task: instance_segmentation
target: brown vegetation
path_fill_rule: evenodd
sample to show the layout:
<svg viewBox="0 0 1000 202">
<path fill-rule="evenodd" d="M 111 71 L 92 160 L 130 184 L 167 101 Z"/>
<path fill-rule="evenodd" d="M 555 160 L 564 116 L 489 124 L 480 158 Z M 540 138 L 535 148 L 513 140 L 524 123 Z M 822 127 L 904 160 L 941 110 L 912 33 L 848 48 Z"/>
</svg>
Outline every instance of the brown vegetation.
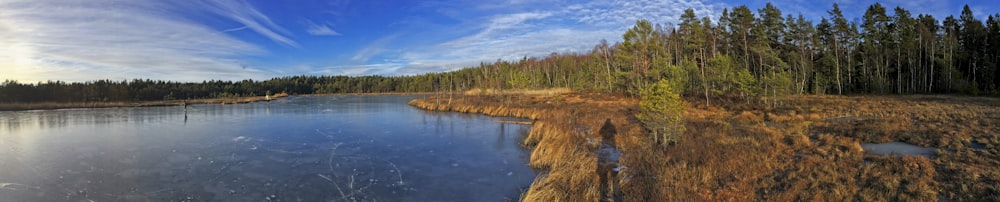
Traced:
<svg viewBox="0 0 1000 202">
<path fill-rule="evenodd" d="M 538 95 L 435 97 L 411 101 L 411 105 L 426 109 L 529 118 L 536 120 L 530 136 L 525 139 L 525 145 L 534 146 L 530 166 L 546 170 L 524 195 L 524 201 L 593 201 L 619 198 L 628 201 L 674 201 L 678 200 L 765 201 L 844 201 L 849 200 L 874 201 L 996 200 L 1000 192 L 1000 118 L 1000 99 L 946 96 L 803 96 L 782 98 L 778 107 L 763 107 L 736 100 L 714 100 L 711 108 L 698 99 L 689 100 L 685 114 L 687 131 L 672 146 L 654 146 L 636 118 L 638 100 L 604 94 L 571 93 L 551 96 Z M 624 154 L 618 162 L 625 167 L 611 182 L 601 182 L 595 150 L 600 139 L 598 131 L 608 118 L 617 129 L 613 144 Z M 936 157 L 888 156 L 865 155 L 860 143 L 896 141 L 939 148 Z"/>
<path fill-rule="evenodd" d="M 500 89 L 502 90 L 494 89 L 476 89 L 468 90 L 463 93 L 465 95 L 501 95 L 505 94 L 528 95 L 545 95 L 550 96 L 569 93 L 573 91 L 568 88 L 548 88 L 546 89 Z"/>
<path fill-rule="evenodd" d="M 272 100 L 288 96 L 288 94 L 280 93 L 269 96 L 257 96 L 247 97 L 225 98 L 202 99 L 184 100 L 145 101 L 135 102 L 51 102 L 29 103 L 0 103 L 0 111 L 27 110 L 62 109 L 73 108 L 102 108 L 125 107 L 140 107 L 163 106 L 179 106 L 187 104 L 238 104 Z"/>
<path fill-rule="evenodd" d="M 552 95 L 528 94 L 501 96 L 487 96 L 435 97 L 410 101 L 411 105 L 431 110 L 479 113 L 495 116 L 508 116 L 535 119 L 533 128 L 522 144 L 534 148 L 528 165 L 547 170 L 538 177 L 524 196 L 525 201 L 593 201 L 606 196 L 608 191 L 599 188 L 615 186 L 602 185 L 598 169 L 598 157 L 595 151 L 599 146 L 602 138 L 598 132 L 609 118 L 616 129 L 617 137 L 639 135 L 643 134 L 641 127 L 631 115 L 634 107 L 638 102 L 632 99 L 596 94 L 584 94 L 573 93 Z"/>
</svg>

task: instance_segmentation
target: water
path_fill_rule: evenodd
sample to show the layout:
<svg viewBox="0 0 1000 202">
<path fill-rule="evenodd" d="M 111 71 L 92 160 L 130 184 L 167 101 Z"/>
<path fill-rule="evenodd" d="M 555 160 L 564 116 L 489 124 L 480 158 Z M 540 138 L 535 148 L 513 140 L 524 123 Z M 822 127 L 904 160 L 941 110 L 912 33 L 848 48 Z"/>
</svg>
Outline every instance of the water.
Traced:
<svg viewBox="0 0 1000 202">
<path fill-rule="evenodd" d="M 923 147 L 906 143 L 900 142 L 886 142 L 888 143 L 870 144 L 861 144 L 861 146 L 865 151 L 873 154 L 882 155 L 890 155 L 888 154 L 902 155 L 919 156 L 934 157 L 936 148 Z"/>
<path fill-rule="evenodd" d="M 971 141 L 969 147 L 975 149 L 982 150 L 987 148 L 986 145 L 975 141 Z"/>
<path fill-rule="evenodd" d="M 536 173 L 526 165 L 529 152 L 519 146 L 529 126 L 495 122 L 501 118 L 467 114 L 423 111 L 406 105 L 407 101 L 418 96 L 348 96 L 292 97 L 276 101 L 235 105 L 197 105 L 177 107 L 49 110 L 12 112 L 0 112 L 0 201 L 499 201 L 515 198 L 529 186 Z"/>
</svg>

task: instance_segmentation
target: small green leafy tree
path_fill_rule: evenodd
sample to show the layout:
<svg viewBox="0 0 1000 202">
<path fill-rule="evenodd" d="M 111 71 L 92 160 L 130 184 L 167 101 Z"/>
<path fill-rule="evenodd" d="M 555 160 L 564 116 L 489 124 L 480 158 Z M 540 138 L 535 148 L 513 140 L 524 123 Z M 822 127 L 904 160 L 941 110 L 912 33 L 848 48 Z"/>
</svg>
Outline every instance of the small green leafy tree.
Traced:
<svg viewBox="0 0 1000 202">
<path fill-rule="evenodd" d="M 685 132 L 684 121 L 684 105 L 680 97 L 680 93 L 681 85 L 666 79 L 662 79 L 657 82 L 645 88 L 641 91 L 640 112 L 637 117 L 651 134 L 651 138 L 657 143 L 666 145 L 671 144 L 676 142 L 678 137 Z"/>
<path fill-rule="evenodd" d="M 530 82 L 530 78 L 528 74 L 527 74 L 523 71 L 517 70 L 513 70 L 510 77 L 508 77 L 508 82 L 507 80 L 508 87 L 515 89 L 525 89 L 529 88 Z"/>
</svg>

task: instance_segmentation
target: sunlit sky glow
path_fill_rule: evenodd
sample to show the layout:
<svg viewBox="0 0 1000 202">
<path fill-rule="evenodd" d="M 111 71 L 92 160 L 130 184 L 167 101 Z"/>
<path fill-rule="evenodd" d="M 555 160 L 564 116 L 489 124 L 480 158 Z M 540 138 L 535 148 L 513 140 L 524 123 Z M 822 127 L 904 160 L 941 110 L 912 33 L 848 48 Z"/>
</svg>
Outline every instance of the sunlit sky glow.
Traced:
<svg viewBox="0 0 1000 202">
<path fill-rule="evenodd" d="M 694 8 L 699 17 L 710 16 L 716 21 L 722 9 L 745 4 L 754 10 L 763 7 L 765 1 L 640 0 L 633 1 L 503 0 L 462 1 L 454 0 L 420 1 L 391 1 L 313 0 L 289 1 L 254 0 L 192 0 L 188 1 L 150 0 L 2 0 L 0 4 L 0 80 L 9 79 L 30 82 L 53 80 L 72 81 L 88 81 L 100 79 L 124 80 L 137 78 L 182 81 L 262 79 L 298 75 L 409 75 L 453 70 L 492 61 L 544 56 L 554 52 L 587 52 L 603 38 L 613 43 L 621 40 L 621 34 L 638 19 L 648 19 L 654 23 L 673 24 L 684 9 Z M 1000 5 L 994 1 L 886 0 L 878 1 L 890 9 L 900 5 L 915 14 L 933 14 L 939 21 L 948 15 L 959 15 L 963 4 L 969 4 L 978 19 L 999 12 Z M 772 2 L 786 14 L 802 14 L 816 23 L 836 1 L 840 4 L 848 18 L 858 18 L 873 1 L 851 0 L 833 1 L 779 0 Z"/>
</svg>

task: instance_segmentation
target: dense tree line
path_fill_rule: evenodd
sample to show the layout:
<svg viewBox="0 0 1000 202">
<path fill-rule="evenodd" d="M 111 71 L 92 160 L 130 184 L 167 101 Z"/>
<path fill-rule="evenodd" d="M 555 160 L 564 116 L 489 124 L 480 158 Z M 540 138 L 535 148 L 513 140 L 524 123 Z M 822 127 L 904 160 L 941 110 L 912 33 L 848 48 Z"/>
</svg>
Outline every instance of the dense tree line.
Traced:
<svg viewBox="0 0 1000 202">
<path fill-rule="evenodd" d="M 685 11 L 677 25 L 657 25 L 641 19 L 624 34 L 622 42 L 613 45 L 603 40 L 587 53 L 554 53 L 546 57 L 494 62 L 455 71 L 411 76 L 297 76 L 276 78 L 264 81 L 208 81 L 193 83 L 143 80 L 121 81 L 102 80 L 82 83 L 68 83 L 57 81 L 27 84 L 10 81 L 0 82 L 0 102 L 41 102 L 131 101 L 208 98 L 259 95 L 283 92 L 291 94 L 457 91 L 477 88 L 493 88 L 497 89 L 566 87 L 579 90 L 639 95 L 648 87 L 663 79 L 671 80 L 670 85 L 689 97 L 703 97 L 708 101 L 715 97 L 726 96 L 775 98 L 786 94 L 931 93 L 1000 94 L 1000 14 L 990 15 L 985 22 L 976 18 L 967 5 L 958 17 L 948 16 L 941 20 L 926 14 L 914 15 L 902 8 L 888 9 L 877 3 L 868 7 L 861 19 L 853 21 L 846 19 L 836 3 L 817 24 L 799 15 L 785 15 L 775 6 L 768 4 L 755 12 L 746 6 L 725 9 L 718 19 L 696 16 L 691 8 Z"/>
<path fill-rule="evenodd" d="M 454 76 L 468 74 L 469 69 L 445 74 L 433 74 L 395 77 L 377 76 L 350 77 L 346 76 L 298 76 L 275 78 L 264 81 L 245 80 L 236 82 L 230 81 L 205 81 L 198 83 L 188 83 L 164 81 L 142 80 L 121 81 L 103 80 L 79 83 L 68 83 L 60 81 L 40 82 L 36 84 L 24 84 L 9 80 L 0 83 L 0 102 L 10 103 L 15 102 L 118 102 L 218 98 L 272 95 L 278 93 L 302 94 L 343 93 L 417 92 L 447 91 L 452 89 L 444 89 L 440 83 L 449 83 Z"/>
<path fill-rule="evenodd" d="M 678 26 L 656 25 L 642 19 L 623 35 L 623 42 L 611 45 L 601 41 L 589 54 L 555 54 L 542 59 L 527 59 L 511 64 L 504 62 L 482 65 L 478 68 L 494 70 L 495 79 L 483 84 L 490 87 L 546 87 L 555 86 L 625 93 L 636 95 L 647 86 L 663 78 L 677 80 L 686 95 L 710 97 L 730 94 L 754 97 L 775 97 L 788 94 L 852 94 L 865 93 L 888 94 L 933 93 L 1000 94 L 1000 14 L 990 15 L 984 23 L 975 17 L 967 5 L 959 18 L 950 15 L 939 22 L 934 16 L 922 14 L 915 16 L 905 9 L 897 7 L 890 14 L 880 3 L 870 5 L 858 22 L 846 19 L 837 4 L 817 24 L 801 16 L 785 15 L 771 3 L 755 12 L 746 6 L 725 9 L 719 19 L 698 18 L 690 8 L 682 14 Z"/>
</svg>

